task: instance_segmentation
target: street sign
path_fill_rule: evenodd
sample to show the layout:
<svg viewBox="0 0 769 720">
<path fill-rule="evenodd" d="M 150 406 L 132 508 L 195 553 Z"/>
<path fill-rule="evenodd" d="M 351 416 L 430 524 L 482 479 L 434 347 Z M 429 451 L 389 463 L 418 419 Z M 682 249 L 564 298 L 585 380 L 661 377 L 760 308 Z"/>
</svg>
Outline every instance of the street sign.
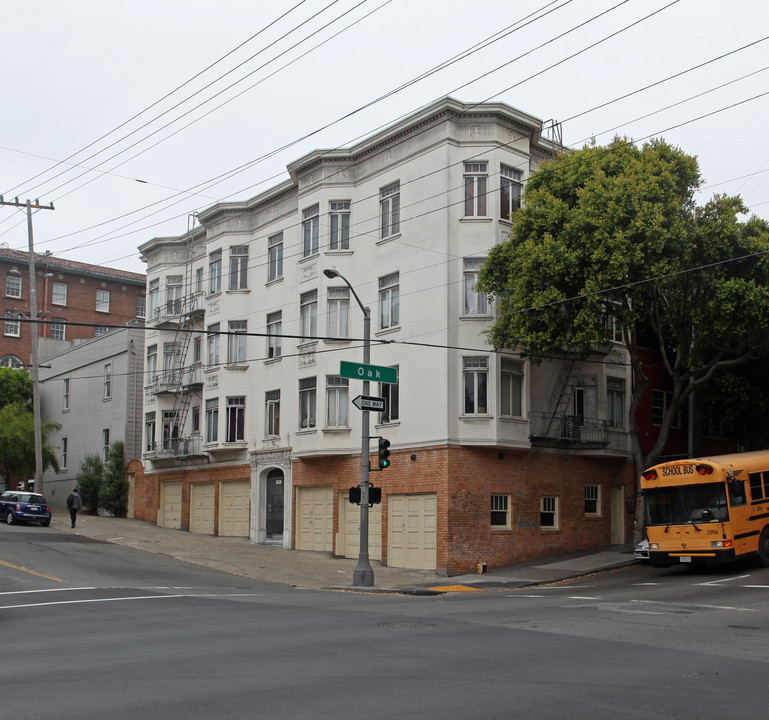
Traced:
<svg viewBox="0 0 769 720">
<path fill-rule="evenodd" d="M 381 412 L 385 411 L 386 402 L 385 398 L 360 395 L 353 399 L 352 403 L 360 410 L 372 410 Z"/>
<path fill-rule="evenodd" d="M 340 361 L 340 376 L 345 378 L 366 380 L 389 384 L 397 384 L 397 369 L 395 368 L 343 361 Z"/>
</svg>

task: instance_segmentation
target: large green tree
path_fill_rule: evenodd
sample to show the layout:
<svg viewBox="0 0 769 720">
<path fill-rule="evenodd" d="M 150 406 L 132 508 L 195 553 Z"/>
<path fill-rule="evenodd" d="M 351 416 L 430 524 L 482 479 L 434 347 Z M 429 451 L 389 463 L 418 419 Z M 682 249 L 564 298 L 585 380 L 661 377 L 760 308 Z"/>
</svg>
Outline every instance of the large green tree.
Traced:
<svg viewBox="0 0 769 720">
<path fill-rule="evenodd" d="M 716 196 L 701 207 L 694 202 L 694 194 L 701 182 L 697 159 L 659 139 L 639 147 L 626 139 L 617 138 L 606 147 L 587 147 L 543 164 L 527 183 L 524 206 L 514 216 L 510 240 L 493 248 L 481 273 L 478 288 L 496 297 L 498 318 L 488 336 L 496 348 L 517 347 L 536 360 L 573 350 L 588 356 L 597 346 L 608 346 L 613 318 L 621 327 L 632 366 L 635 386 L 629 412 L 634 459 L 639 470 L 656 462 L 668 438 L 669 431 L 689 395 L 723 369 L 737 366 L 767 350 L 769 340 L 769 225 L 760 219 L 739 220 L 747 211 L 739 197 Z M 673 389 L 654 448 L 645 456 L 640 449 L 636 415 L 650 379 L 636 349 L 641 341 L 659 351 Z"/>
<path fill-rule="evenodd" d="M 7 488 L 11 487 L 13 477 L 26 477 L 35 471 L 35 457 L 33 417 L 28 405 L 23 403 L 12 403 L 0 408 L 0 468 Z M 59 473 L 59 466 L 55 451 L 46 442 L 47 435 L 54 430 L 61 428 L 59 424 L 47 420 L 42 427 L 43 446 L 42 450 L 43 470 L 52 468 Z"/>
<path fill-rule="evenodd" d="M 16 369 L 5 367 L 0 367 L 0 407 L 15 403 L 31 403 L 33 394 L 33 383 L 25 370 Z"/>
</svg>

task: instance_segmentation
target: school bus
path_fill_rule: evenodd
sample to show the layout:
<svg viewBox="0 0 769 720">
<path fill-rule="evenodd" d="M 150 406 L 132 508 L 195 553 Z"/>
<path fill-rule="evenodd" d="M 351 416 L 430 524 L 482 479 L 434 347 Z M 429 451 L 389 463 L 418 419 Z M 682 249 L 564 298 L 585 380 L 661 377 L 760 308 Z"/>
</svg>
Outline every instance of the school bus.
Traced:
<svg viewBox="0 0 769 720">
<path fill-rule="evenodd" d="M 727 563 L 749 556 L 758 556 L 764 567 L 769 567 L 769 450 L 665 462 L 645 470 L 640 477 L 640 493 L 644 498 L 650 563 L 661 568 L 684 562 L 689 566 Z"/>
</svg>

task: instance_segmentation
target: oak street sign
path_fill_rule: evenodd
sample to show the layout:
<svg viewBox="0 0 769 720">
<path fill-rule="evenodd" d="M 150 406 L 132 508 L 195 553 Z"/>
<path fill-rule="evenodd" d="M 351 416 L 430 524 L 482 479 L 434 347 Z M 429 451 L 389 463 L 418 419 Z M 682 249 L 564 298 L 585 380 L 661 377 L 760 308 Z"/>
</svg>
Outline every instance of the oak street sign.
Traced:
<svg viewBox="0 0 769 720">
<path fill-rule="evenodd" d="M 343 361 L 340 361 L 340 376 L 350 379 L 357 379 L 366 380 L 389 384 L 397 384 L 397 369 L 395 368 Z"/>
</svg>

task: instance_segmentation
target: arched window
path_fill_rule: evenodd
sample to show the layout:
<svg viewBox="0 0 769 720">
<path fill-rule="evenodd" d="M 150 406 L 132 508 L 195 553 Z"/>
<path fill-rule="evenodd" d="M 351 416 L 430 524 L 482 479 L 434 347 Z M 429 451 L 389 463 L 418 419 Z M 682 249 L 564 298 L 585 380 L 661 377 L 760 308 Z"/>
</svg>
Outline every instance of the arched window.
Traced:
<svg viewBox="0 0 769 720">
<path fill-rule="evenodd" d="M 0 367 L 6 367 L 11 368 L 18 369 L 23 367 L 23 363 L 20 358 L 13 355 L 4 355 L 0 361 Z"/>
</svg>

